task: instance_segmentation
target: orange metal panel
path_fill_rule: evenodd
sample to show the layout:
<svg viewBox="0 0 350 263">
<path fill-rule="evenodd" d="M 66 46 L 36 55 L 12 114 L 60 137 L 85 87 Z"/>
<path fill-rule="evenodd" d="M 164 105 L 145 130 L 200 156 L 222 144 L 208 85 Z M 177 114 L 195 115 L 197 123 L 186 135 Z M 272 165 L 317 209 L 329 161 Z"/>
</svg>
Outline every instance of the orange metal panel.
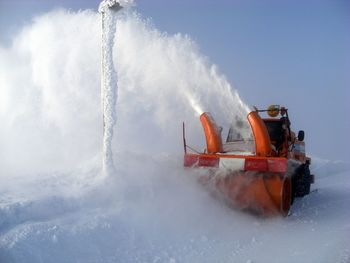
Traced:
<svg viewBox="0 0 350 263">
<path fill-rule="evenodd" d="M 253 111 L 248 114 L 247 118 L 251 126 L 253 133 L 255 141 L 256 153 L 257 156 L 271 156 L 272 151 L 270 138 L 266 127 L 264 123 L 257 112 Z"/>
<path fill-rule="evenodd" d="M 220 130 L 219 129 L 214 120 L 209 113 L 205 112 L 200 116 L 200 120 L 202 124 L 206 138 L 207 150 L 208 153 L 214 153 L 223 152 L 223 147 Z"/>
<path fill-rule="evenodd" d="M 231 202 L 239 208 L 251 210 L 258 213 L 267 216 L 280 215 L 287 216 L 291 203 L 291 189 L 290 178 L 284 178 L 278 175 L 254 173 L 248 172 L 244 173 L 240 172 L 236 172 L 225 176 L 217 176 L 216 183 L 217 187 L 230 202 Z"/>
</svg>

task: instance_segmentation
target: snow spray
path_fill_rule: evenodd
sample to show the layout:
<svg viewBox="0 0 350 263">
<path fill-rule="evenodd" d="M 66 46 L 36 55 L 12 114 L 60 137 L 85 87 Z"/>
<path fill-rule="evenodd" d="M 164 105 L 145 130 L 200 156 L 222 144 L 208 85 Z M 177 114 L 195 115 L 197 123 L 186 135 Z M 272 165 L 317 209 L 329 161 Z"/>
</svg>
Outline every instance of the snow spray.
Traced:
<svg viewBox="0 0 350 263">
<path fill-rule="evenodd" d="M 108 175 L 114 171 L 114 168 L 112 151 L 113 129 L 116 123 L 116 103 L 118 94 L 117 73 L 115 70 L 113 60 L 113 49 L 116 30 L 116 18 L 117 12 L 123 8 L 119 0 L 103 0 L 99 6 L 99 12 L 101 13 L 102 21 L 101 20 L 102 28 L 102 47 L 101 76 L 101 100 L 103 119 L 103 171 L 105 175 Z M 129 1 L 123 2 L 127 5 Z"/>
<path fill-rule="evenodd" d="M 167 248 L 167 242 L 180 244 L 198 237 L 201 244 L 201 235 L 213 226 L 221 227 L 226 219 L 231 225 L 232 217 L 217 217 L 221 210 L 197 185 L 192 176 L 182 176 L 195 171 L 185 171 L 182 166 L 182 121 L 186 121 L 186 136 L 191 146 L 201 149 L 205 141 L 201 136 L 199 114 L 203 111 L 211 112 L 219 124 L 225 127 L 224 122 L 231 122 L 233 118 L 246 119 L 245 107 L 237 93 L 219 71 L 200 51 L 196 44 L 186 35 L 164 33 L 155 28 L 150 22 L 135 12 L 123 12 L 115 25 L 115 17 L 107 17 L 104 25 L 107 30 L 103 38 L 110 59 L 102 65 L 107 77 L 103 78 L 104 105 L 101 113 L 100 100 L 100 42 L 101 28 L 99 21 L 101 15 L 91 10 L 73 12 L 59 9 L 38 17 L 18 34 L 10 47 L 3 47 L 0 42 L 0 146 L 0 177 L 2 182 L 0 186 L 2 226 L 2 234 L 9 230 L 0 246 L 16 256 L 28 248 L 49 248 L 24 254 L 33 256 L 32 260 L 25 258 L 25 262 L 34 262 L 45 253 L 43 261 L 68 261 L 76 256 L 68 253 L 63 260 L 56 247 L 81 246 L 71 253 L 80 253 L 81 261 L 115 261 L 116 256 L 122 261 L 137 262 L 152 250 L 147 244 L 138 249 L 138 240 L 155 240 L 156 248 L 144 261 L 151 262 Z M 100 177 L 101 164 L 102 132 L 101 126 L 103 113 L 105 125 L 109 125 L 105 142 L 106 164 L 115 164 L 115 176 Z M 82 251 L 86 251 L 86 247 L 99 249 L 86 254 L 90 259 L 84 257 Z M 103 248 L 96 245 L 96 239 L 106 241 Z M 78 225 L 70 225 L 72 214 Z M 53 251 L 58 251 L 57 258 L 51 260 Z M 117 40 L 114 44 L 113 37 L 117 29 Z M 190 247 L 193 243 L 184 243 L 185 247 Z M 227 227 L 217 237 L 227 232 Z M 118 80 L 113 64 L 118 71 Z M 107 227 L 110 221 L 112 228 Z"/>
<path fill-rule="evenodd" d="M 121 8 L 119 4 L 114 8 L 110 7 L 101 8 L 105 1 L 100 4 L 99 12 L 101 12 L 102 20 L 102 59 L 101 66 L 102 70 L 101 81 L 101 99 L 103 118 L 103 172 L 108 176 L 114 169 L 111 145 L 113 137 L 113 128 L 116 122 L 116 113 L 115 106 L 117 98 L 117 90 L 118 90 L 116 73 L 113 62 L 112 56 L 116 26 L 116 12 Z"/>
<path fill-rule="evenodd" d="M 56 10 L 38 17 L 18 34 L 10 47 L 0 47 L 0 121 L 2 125 L 0 143 L 7 153 L 0 158 L 0 165 L 6 173 L 37 174 L 49 171 L 71 171 L 88 163 L 100 170 L 103 146 L 106 163 L 115 164 L 119 156 L 128 152 L 131 157 L 135 153 L 150 156 L 162 154 L 174 156 L 182 154 L 182 121 L 186 123 L 186 135 L 188 143 L 197 149 L 202 149 L 205 143 L 200 125 L 199 116 L 203 111 L 210 112 L 218 124 L 224 128 L 223 135 L 233 120 L 245 122 L 248 111 L 238 94 L 218 68 L 205 56 L 201 53 L 197 44 L 188 36 L 180 33 L 172 34 L 160 31 L 150 21 L 131 9 L 123 8 L 115 23 L 115 17 L 105 13 L 105 21 L 104 44 L 108 50 L 103 54 L 109 56 L 103 67 L 107 77 L 102 78 L 102 89 L 104 104 L 101 113 L 100 98 L 101 42 L 99 37 L 91 37 L 101 35 L 100 14 L 89 10 L 74 13 L 63 10 Z M 101 124 L 104 120 L 106 136 L 102 134 Z M 118 39 L 113 39 L 116 30 Z M 27 83 L 24 90 L 22 83 Z M 117 124 L 113 126 L 117 116 Z M 15 108 L 10 105 L 20 105 Z"/>
</svg>

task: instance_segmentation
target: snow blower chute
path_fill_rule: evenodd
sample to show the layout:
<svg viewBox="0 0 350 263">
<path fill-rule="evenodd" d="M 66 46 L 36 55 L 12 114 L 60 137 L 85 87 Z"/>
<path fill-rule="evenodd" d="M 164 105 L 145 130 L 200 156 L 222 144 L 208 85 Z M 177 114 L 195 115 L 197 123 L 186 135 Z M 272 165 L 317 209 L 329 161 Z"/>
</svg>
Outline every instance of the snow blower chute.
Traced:
<svg viewBox="0 0 350 263">
<path fill-rule="evenodd" d="M 290 123 L 287 109 L 276 105 L 272 105 L 266 110 L 256 110 L 249 113 L 247 118 L 252 130 L 253 140 L 238 140 L 232 139 L 235 127 L 230 128 L 226 143 L 222 143 L 221 130 L 209 113 L 203 113 L 200 118 L 205 134 L 207 149 L 202 153 L 188 153 L 187 148 L 191 148 L 186 144 L 184 127 L 183 125 L 184 152 L 184 166 L 190 168 L 199 168 L 209 170 L 200 182 L 214 183 L 216 189 L 233 205 L 240 208 L 250 210 L 262 215 L 287 215 L 295 197 L 301 197 L 310 193 L 310 185 L 314 180 L 314 176 L 310 174 L 309 166 L 311 161 L 305 154 L 304 131 L 299 131 L 298 136 L 290 130 Z M 259 113 L 267 111 L 269 118 L 261 118 Z"/>
</svg>

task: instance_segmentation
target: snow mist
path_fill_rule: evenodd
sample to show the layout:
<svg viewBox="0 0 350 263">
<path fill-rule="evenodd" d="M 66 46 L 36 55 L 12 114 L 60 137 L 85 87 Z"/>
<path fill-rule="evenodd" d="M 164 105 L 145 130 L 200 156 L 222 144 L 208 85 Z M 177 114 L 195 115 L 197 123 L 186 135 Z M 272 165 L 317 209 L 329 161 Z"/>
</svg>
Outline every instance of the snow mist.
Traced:
<svg viewBox="0 0 350 263">
<path fill-rule="evenodd" d="M 12 262 L 1 257 L 6 254 L 15 257 L 25 255 L 23 262 L 49 261 L 56 244 L 75 247 L 70 241 L 79 239 L 83 251 L 93 242 L 104 239 L 99 226 L 111 224 L 117 228 L 106 241 L 119 249 L 112 248 L 103 256 L 106 263 L 116 253 L 121 260 L 130 258 L 130 262 L 138 262 L 130 254 L 137 256 L 149 250 L 148 244 L 140 248 L 133 239 L 133 235 L 154 239 L 157 253 L 182 238 L 199 240 L 204 230 L 220 222 L 232 222 L 231 218 L 224 216 L 221 221 L 217 215 L 222 210 L 202 189 L 198 189 L 193 171 L 184 171 L 182 163 L 182 121 L 186 122 L 186 133 L 188 144 L 202 150 L 205 142 L 198 116 L 202 111 L 209 111 L 223 127 L 237 117 L 245 121 L 247 110 L 237 93 L 218 70 L 200 53 L 196 44 L 187 36 L 180 34 L 170 35 L 159 31 L 149 22 L 136 13 L 126 13 L 118 19 L 118 40 L 113 44 L 105 39 L 113 55 L 108 68 L 111 75 L 114 64 L 118 70 L 118 80 L 111 78 L 111 85 L 118 86 L 118 102 L 109 113 L 111 124 L 117 112 L 118 124 L 113 129 L 109 157 L 114 159 L 115 172 L 113 176 L 101 177 L 102 121 L 100 102 L 101 29 L 100 15 L 92 11 L 86 11 L 74 13 L 59 9 L 39 17 L 23 29 L 14 40 L 11 47 L 0 46 L 0 157 L 1 177 L 0 194 L 1 198 L 0 211 L 1 217 L 0 261 Z M 28 258 L 27 244 L 34 244 L 41 251 Z M 66 258 L 56 258 L 59 262 L 77 259 L 69 252 Z M 94 262 L 100 253 L 84 254 Z M 46 236 L 44 229 L 63 232 Z M 75 235 L 77 229 L 83 229 L 81 233 L 88 233 L 86 238 L 79 234 Z M 72 226 L 69 222 L 70 215 L 74 217 Z M 115 24 L 109 28 L 112 36 Z M 43 252 L 44 244 L 51 247 Z M 145 261 L 153 261 L 151 254 Z"/>
<path fill-rule="evenodd" d="M 75 13 L 60 10 L 49 13 L 37 18 L 18 35 L 10 48 L 0 47 L 0 66 L 1 96 L 0 119 L 2 126 L 0 139 L 2 147 L 6 152 L 0 162 L 5 171 L 19 173 L 71 170 L 101 156 L 101 110 L 99 98 L 100 64 L 100 39 L 101 31 L 98 14 L 90 11 Z M 113 61 L 118 71 L 118 90 L 118 104 L 108 113 L 112 115 L 118 112 L 118 131 L 115 135 L 111 147 L 115 153 L 128 151 L 152 155 L 162 153 L 181 154 L 181 123 L 185 120 L 188 142 L 195 147 L 202 148 L 205 142 L 203 138 L 197 112 L 209 111 L 221 126 L 225 128 L 236 118 L 246 121 L 247 108 L 237 93 L 218 70 L 216 66 L 209 63 L 208 59 L 201 54 L 197 46 L 189 37 L 180 34 L 170 35 L 160 32 L 136 13 L 126 13 L 118 21 L 118 40 L 113 46 Z M 243 129 L 242 133 L 249 133 Z"/>
</svg>

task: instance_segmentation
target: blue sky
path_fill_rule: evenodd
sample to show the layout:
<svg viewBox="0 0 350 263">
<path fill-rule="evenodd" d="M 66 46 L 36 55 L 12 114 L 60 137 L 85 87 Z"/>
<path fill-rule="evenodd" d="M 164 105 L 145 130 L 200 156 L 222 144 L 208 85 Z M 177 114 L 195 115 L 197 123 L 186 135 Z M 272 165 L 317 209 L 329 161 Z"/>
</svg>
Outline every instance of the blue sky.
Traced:
<svg viewBox="0 0 350 263">
<path fill-rule="evenodd" d="M 349 111 L 350 87 L 350 1 L 342 0 L 295 1 L 259 0 L 237 1 L 222 0 L 210 1 L 180 0 L 176 1 L 148 0 L 136 1 L 136 8 L 144 17 L 151 18 L 156 27 L 171 34 L 179 32 L 190 35 L 197 43 L 202 51 L 226 76 L 232 85 L 239 90 L 240 95 L 247 104 L 262 107 L 269 104 L 283 104 L 289 108 L 294 130 L 305 129 L 307 145 L 314 155 L 324 158 L 337 159 L 346 159 L 349 146 L 350 122 Z M 12 36 L 35 16 L 61 6 L 72 10 L 87 9 L 97 9 L 99 0 L 74 1 L 42 0 L 0 0 L 0 43 L 5 46 L 10 44 Z"/>
</svg>

